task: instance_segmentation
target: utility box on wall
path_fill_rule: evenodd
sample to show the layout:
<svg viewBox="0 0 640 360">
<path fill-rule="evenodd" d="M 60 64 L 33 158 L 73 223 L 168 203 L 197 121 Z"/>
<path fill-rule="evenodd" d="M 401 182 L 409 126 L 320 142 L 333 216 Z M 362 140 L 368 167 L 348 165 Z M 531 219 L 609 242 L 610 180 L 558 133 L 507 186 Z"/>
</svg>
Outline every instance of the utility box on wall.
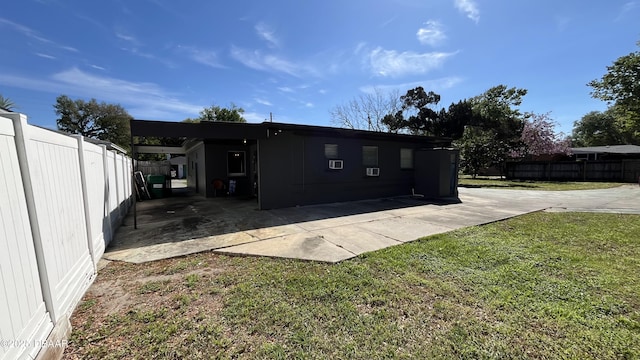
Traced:
<svg viewBox="0 0 640 360">
<path fill-rule="evenodd" d="M 431 198 L 446 197 L 457 197 L 458 193 L 457 189 L 458 181 L 459 151 L 454 149 L 421 149 L 415 151 L 414 169 L 415 179 L 415 192 Z"/>
</svg>

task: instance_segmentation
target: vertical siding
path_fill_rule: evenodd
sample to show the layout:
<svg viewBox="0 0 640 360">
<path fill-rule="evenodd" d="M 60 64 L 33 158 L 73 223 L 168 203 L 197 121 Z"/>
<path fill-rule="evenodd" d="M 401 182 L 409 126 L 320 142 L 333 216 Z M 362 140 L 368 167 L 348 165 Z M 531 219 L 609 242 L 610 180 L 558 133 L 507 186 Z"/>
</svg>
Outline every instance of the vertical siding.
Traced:
<svg viewBox="0 0 640 360">
<path fill-rule="evenodd" d="M 47 314 L 41 289 L 32 235 L 14 138 L 12 120 L 0 117 L 0 163 L 2 167 L 0 174 L 0 230 L 0 339 L 7 340 L 13 339 L 31 342 L 38 339 L 52 329 L 53 325 Z M 0 347 L 0 359 L 10 359 L 22 357 L 27 352 L 34 349 L 14 347 Z"/>
<path fill-rule="evenodd" d="M 53 292 L 52 296 L 55 308 L 55 313 L 58 319 L 75 306 L 94 277 L 93 262 L 88 247 L 80 171 L 77 139 L 35 127 L 29 127 L 29 167 L 31 172 L 33 191 L 40 230 L 42 245 L 45 253 L 49 283 Z"/>
</svg>

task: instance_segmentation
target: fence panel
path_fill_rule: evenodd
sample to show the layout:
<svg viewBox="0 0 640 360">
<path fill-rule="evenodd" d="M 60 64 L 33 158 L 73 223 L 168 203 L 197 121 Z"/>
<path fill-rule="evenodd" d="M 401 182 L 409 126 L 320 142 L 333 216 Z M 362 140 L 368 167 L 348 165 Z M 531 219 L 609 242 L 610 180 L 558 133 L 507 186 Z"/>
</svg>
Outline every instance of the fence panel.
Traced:
<svg viewBox="0 0 640 360">
<path fill-rule="evenodd" d="M 0 359 L 15 359 L 28 356 L 35 357 L 38 349 L 32 345 L 45 338 L 54 326 L 47 312 L 42 292 L 26 200 L 14 137 L 13 121 L 0 116 L 0 162 L 2 169 L 0 177 L 0 237 L 0 262 L 2 270 L 0 274 L 0 340 L 13 340 L 17 343 L 4 343 L 0 347 Z"/>
<path fill-rule="evenodd" d="M 29 126 L 29 166 L 42 245 L 44 252 L 48 278 L 54 307 L 55 321 L 59 319 L 77 303 L 92 281 L 94 276 L 93 260 L 90 255 L 86 228 L 77 139 L 36 127 Z"/>
<path fill-rule="evenodd" d="M 640 160 L 629 159 L 625 160 L 587 161 L 541 162 L 515 162 L 507 163 L 507 177 L 511 179 L 536 180 L 562 180 L 585 181 L 607 181 L 636 182 L 640 176 Z"/>
<path fill-rule="evenodd" d="M 86 192 L 85 194 L 87 206 L 90 243 L 93 249 L 93 258 L 95 263 L 103 256 L 107 243 L 105 236 L 105 220 L 107 216 L 105 205 L 105 201 L 108 194 L 108 189 L 106 186 L 103 159 L 105 150 L 104 146 L 100 146 L 85 142 L 82 143 L 83 149 L 84 172 Z"/>
</svg>

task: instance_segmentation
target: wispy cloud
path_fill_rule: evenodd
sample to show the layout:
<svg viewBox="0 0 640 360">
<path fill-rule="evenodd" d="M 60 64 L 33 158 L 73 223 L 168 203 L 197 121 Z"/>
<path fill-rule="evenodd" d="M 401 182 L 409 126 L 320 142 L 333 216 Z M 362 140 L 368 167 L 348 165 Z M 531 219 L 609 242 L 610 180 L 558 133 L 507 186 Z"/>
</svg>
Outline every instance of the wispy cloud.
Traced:
<svg viewBox="0 0 640 360">
<path fill-rule="evenodd" d="M 620 20 L 628 14 L 634 11 L 635 10 L 640 9 L 640 1 L 629 1 L 622 5 L 620 9 L 619 15 L 617 16 L 615 20 L 618 21 Z"/>
<path fill-rule="evenodd" d="M 127 109 L 132 116 L 139 118 L 161 118 L 179 120 L 183 117 L 197 114 L 203 106 L 181 101 L 176 95 L 166 91 L 156 84 L 148 82 L 135 82 L 92 74 L 74 67 L 54 74 L 47 79 L 26 77 L 12 74 L 0 74 L 0 83 L 9 86 L 36 91 L 42 91 L 57 94 L 67 94 L 73 96 L 88 97 L 95 98 L 101 101 L 120 103 Z"/>
<path fill-rule="evenodd" d="M 36 56 L 48 59 L 56 59 L 56 57 L 54 57 L 54 56 L 42 53 L 35 53 Z"/>
<path fill-rule="evenodd" d="M 139 46 L 142 45 L 141 43 L 135 36 L 123 33 L 124 32 L 116 32 L 115 35 L 118 39 L 122 40 L 131 44 L 135 46 Z"/>
<path fill-rule="evenodd" d="M 263 115 L 265 114 L 254 112 L 246 112 L 241 115 L 250 123 L 262 123 L 260 122 L 268 121 L 269 114 Z"/>
<path fill-rule="evenodd" d="M 258 103 L 267 106 L 272 106 L 272 103 L 269 101 L 264 99 L 258 98 L 253 99 Z"/>
<path fill-rule="evenodd" d="M 231 55 L 235 60 L 250 68 L 263 71 L 284 73 L 296 77 L 300 77 L 305 74 L 314 75 L 318 73 L 311 67 L 295 63 L 278 56 L 269 54 L 264 54 L 258 50 L 252 51 L 232 46 Z"/>
<path fill-rule="evenodd" d="M 59 44 L 49 39 L 42 36 L 36 31 L 28 27 L 0 17 L 0 25 L 7 26 L 20 33 L 24 36 L 38 41 L 42 43 L 72 52 L 79 52 L 76 48 Z"/>
<path fill-rule="evenodd" d="M 263 22 L 259 22 L 255 27 L 257 34 L 268 43 L 270 47 L 276 48 L 280 46 L 280 40 L 275 36 L 275 32 L 270 26 Z"/>
<path fill-rule="evenodd" d="M 556 15 L 555 18 L 556 27 L 559 32 L 563 32 L 568 27 L 570 22 L 571 22 L 571 18 L 566 16 Z"/>
<path fill-rule="evenodd" d="M 479 22 L 480 18 L 480 12 L 477 3 L 473 0 L 455 0 L 455 6 L 458 10 L 462 12 L 470 19 L 477 23 Z"/>
<path fill-rule="evenodd" d="M 106 68 L 93 64 L 89 66 L 93 67 L 92 68 L 103 71 L 107 69 L 104 69 Z"/>
<path fill-rule="evenodd" d="M 428 20 L 424 25 L 425 25 L 418 30 L 416 35 L 420 43 L 427 45 L 435 46 L 443 42 L 446 38 L 444 31 L 440 22 L 432 20 Z"/>
<path fill-rule="evenodd" d="M 209 66 L 215 68 L 225 68 L 220 61 L 217 52 L 212 50 L 207 50 L 189 46 L 179 46 L 180 51 L 185 51 L 192 60 L 201 64 Z"/>
<path fill-rule="evenodd" d="M 288 87 L 278 87 L 278 91 L 279 90 L 283 92 L 289 93 L 293 93 L 295 91 L 292 88 Z"/>
<path fill-rule="evenodd" d="M 359 90 L 365 93 L 374 94 L 378 90 L 389 91 L 394 90 L 405 91 L 409 89 L 421 86 L 427 90 L 438 91 L 449 89 L 461 83 L 464 79 L 454 76 L 435 79 L 394 84 L 378 85 L 368 85 L 360 87 Z"/>
<path fill-rule="evenodd" d="M 456 53 L 435 52 L 425 53 L 417 53 L 409 51 L 400 53 L 394 50 L 385 50 L 379 47 L 368 54 L 372 71 L 377 75 L 385 77 L 399 77 L 407 75 L 411 75 L 424 74 L 436 68 L 440 67 L 445 60 Z"/>
</svg>

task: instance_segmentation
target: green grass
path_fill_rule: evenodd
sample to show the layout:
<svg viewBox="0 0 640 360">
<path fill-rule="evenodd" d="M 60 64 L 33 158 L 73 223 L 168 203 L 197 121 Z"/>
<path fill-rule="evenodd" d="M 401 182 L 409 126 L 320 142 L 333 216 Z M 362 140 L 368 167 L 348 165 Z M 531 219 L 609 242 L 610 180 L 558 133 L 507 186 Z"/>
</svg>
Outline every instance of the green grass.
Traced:
<svg viewBox="0 0 640 360">
<path fill-rule="evenodd" d="M 624 185 L 624 183 L 598 182 L 579 182 L 539 181 L 515 180 L 509 180 L 492 177 L 478 177 L 474 179 L 467 175 L 459 177 L 459 186 L 473 188 L 493 188 L 510 189 L 533 190 L 559 191 L 572 190 L 583 190 L 606 189 Z"/>
<path fill-rule="evenodd" d="M 456 358 L 462 359 L 547 358 L 600 359 L 640 358 L 640 215 L 565 213 L 536 213 L 484 226 L 468 228 L 367 254 L 335 265 L 281 259 L 228 257 L 207 253 L 187 257 L 199 270 L 197 277 L 186 268 L 172 282 L 146 286 L 142 292 L 135 278 L 154 271 L 156 276 L 186 258 L 139 265 L 113 263 L 100 274 L 94 286 L 113 286 L 114 280 L 130 282 L 130 304 L 113 315 L 100 314 L 104 299 L 88 296 L 74 314 L 71 344 L 66 353 L 67 358 L 263 358 L 287 359 Z"/>
</svg>

